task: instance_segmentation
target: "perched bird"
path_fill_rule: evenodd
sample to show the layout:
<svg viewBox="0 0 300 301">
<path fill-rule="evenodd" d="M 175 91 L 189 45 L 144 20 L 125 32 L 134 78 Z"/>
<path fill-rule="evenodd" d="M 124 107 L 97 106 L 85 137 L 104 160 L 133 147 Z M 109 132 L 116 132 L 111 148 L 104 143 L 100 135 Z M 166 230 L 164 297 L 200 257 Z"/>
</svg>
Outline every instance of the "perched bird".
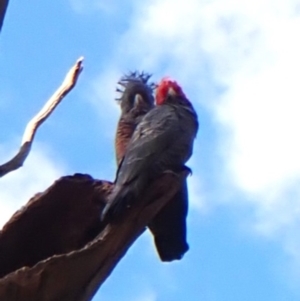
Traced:
<svg viewBox="0 0 300 301">
<path fill-rule="evenodd" d="M 186 236 L 187 229 L 186 224 L 186 219 L 188 211 L 188 191 L 186 179 L 183 179 L 180 190 L 175 195 L 172 200 L 168 202 L 166 206 L 160 211 L 148 226 L 154 236 L 155 244 L 162 261 L 169 261 L 178 260 L 182 258 L 184 254 L 188 251 L 189 247 Z M 166 79 L 161 82 L 157 89 L 156 103 L 160 103 L 170 95 L 169 97 L 176 97 L 177 94 L 184 98 L 186 98 L 181 89 L 176 82 L 171 82 Z M 198 130 L 198 123 L 197 116 L 194 111 L 193 116 L 195 123 L 195 134 Z"/>
<path fill-rule="evenodd" d="M 121 97 L 117 99 L 120 103 L 121 111 L 121 115 L 118 122 L 115 140 L 116 159 L 118 166 L 125 153 L 125 151 L 136 127 L 146 113 L 154 107 L 154 103 L 153 90 L 155 86 L 154 83 L 148 83 L 151 75 L 143 72 L 139 73 L 136 71 L 123 76 L 118 83 L 123 89 L 117 88 L 117 92 L 121 92 Z"/>
<path fill-rule="evenodd" d="M 133 136 L 126 148 L 124 158 L 121 163 L 118 170 L 115 185 L 108 204 L 102 214 L 109 219 L 114 218 L 122 211 L 124 207 L 130 207 L 133 202 L 138 199 L 150 182 L 156 178 L 163 172 L 167 170 L 179 171 L 183 169 L 186 162 L 192 154 L 193 142 L 198 129 L 198 125 L 197 116 L 191 104 L 184 94 L 181 88 L 176 82 L 169 79 L 163 79 L 156 89 L 156 107 L 147 113 L 141 120 L 133 134 Z M 188 245 L 186 241 L 186 220 L 188 201 L 186 181 L 184 181 L 180 190 L 174 197 L 159 213 L 148 226 L 154 235 L 156 247 L 162 261 L 169 261 L 181 258 L 188 249 Z"/>
</svg>

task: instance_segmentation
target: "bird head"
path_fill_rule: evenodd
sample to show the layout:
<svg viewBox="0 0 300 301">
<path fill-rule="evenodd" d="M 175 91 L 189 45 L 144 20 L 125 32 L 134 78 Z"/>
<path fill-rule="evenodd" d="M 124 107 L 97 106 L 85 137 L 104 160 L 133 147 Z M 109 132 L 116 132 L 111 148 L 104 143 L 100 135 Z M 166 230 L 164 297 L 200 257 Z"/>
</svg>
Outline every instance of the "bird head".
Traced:
<svg viewBox="0 0 300 301">
<path fill-rule="evenodd" d="M 186 99 L 187 100 L 185 95 L 181 88 L 176 81 L 168 77 L 164 77 L 161 81 L 157 86 L 156 91 L 156 105 L 161 105 L 166 102 L 169 96 L 177 97 L 182 99 Z"/>
<path fill-rule="evenodd" d="M 122 113 L 128 113 L 133 109 L 137 110 L 140 108 L 148 108 L 148 110 L 154 106 L 153 90 L 155 86 L 153 83 L 148 82 L 151 76 L 152 75 L 142 72 L 140 73 L 136 71 L 123 76 L 118 83 L 120 87 L 117 88 L 117 92 L 121 93 L 121 97 L 116 100 L 120 103 Z"/>
</svg>

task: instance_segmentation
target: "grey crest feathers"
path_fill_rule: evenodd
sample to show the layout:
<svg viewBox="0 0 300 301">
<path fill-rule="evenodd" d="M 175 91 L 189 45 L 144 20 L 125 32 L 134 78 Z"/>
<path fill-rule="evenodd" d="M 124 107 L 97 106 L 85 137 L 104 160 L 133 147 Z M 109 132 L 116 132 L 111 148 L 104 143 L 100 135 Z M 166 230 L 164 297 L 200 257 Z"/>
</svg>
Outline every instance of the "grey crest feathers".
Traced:
<svg viewBox="0 0 300 301">
<path fill-rule="evenodd" d="M 115 146 L 117 163 L 119 164 L 124 155 L 127 146 L 136 127 L 146 113 L 154 107 L 154 99 L 153 95 L 154 83 L 148 83 L 151 75 L 147 73 L 135 71 L 123 76 L 118 82 L 119 86 L 116 90 L 121 94 L 117 101 L 119 102 L 121 110 L 121 115 L 117 127 L 115 142 Z"/>
<path fill-rule="evenodd" d="M 134 98 L 136 94 L 140 94 L 144 101 L 149 104 L 154 105 L 154 101 L 153 92 L 156 86 L 156 84 L 152 82 L 150 84 L 149 80 L 152 75 L 147 73 L 143 72 L 134 71 L 124 75 L 121 77 L 118 83 L 119 86 L 116 88 L 116 92 L 120 93 L 122 95 L 118 98 L 115 99 L 120 103 L 121 109 L 123 113 L 127 112 L 131 110 L 134 104 Z"/>
</svg>

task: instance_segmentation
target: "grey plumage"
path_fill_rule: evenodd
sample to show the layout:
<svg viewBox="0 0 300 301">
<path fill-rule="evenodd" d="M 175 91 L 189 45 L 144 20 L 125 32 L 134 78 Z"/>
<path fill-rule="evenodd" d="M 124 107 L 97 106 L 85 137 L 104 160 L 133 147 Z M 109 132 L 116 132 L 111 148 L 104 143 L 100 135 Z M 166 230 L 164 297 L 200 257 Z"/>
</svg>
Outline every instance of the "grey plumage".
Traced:
<svg viewBox="0 0 300 301">
<path fill-rule="evenodd" d="M 138 125 L 128 145 L 124 158 L 119 167 L 114 189 L 110 197 L 111 201 L 104 211 L 105 215 L 111 207 L 113 212 L 120 212 L 122 207 L 130 206 L 131 199 L 135 200 L 143 191 L 149 183 L 165 170 L 179 170 L 191 156 L 193 143 L 198 127 L 194 110 L 189 106 L 176 105 L 166 102 L 166 104 L 156 107 L 146 114 L 142 120 Z"/>
<path fill-rule="evenodd" d="M 157 106 L 141 118 L 135 130 L 131 139 L 127 144 L 124 157 L 119 166 L 114 189 L 110 197 L 109 203 L 103 211 L 102 216 L 111 221 L 115 219 L 124 212 L 125 208 L 130 207 L 134 201 L 137 201 L 151 181 L 155 180 L 161 173 L 167 170 L 179 171 L 183 169 L 185 163 L 192 154 L 193 144 L 198 128 L 197 116 L 190 102 L 183 96 L 169 95 L 162 105 Z M 181 188 L 171 201 L 161 210 L 148 226 L 154 236 L 155 244 L 161 260 L 166 261 L 171 261 L 182 257 L 189 247 L 186 240 L 186 219 L 188 208 L 188 193 L 186 180 L 184 180 Z"/>
</svg>

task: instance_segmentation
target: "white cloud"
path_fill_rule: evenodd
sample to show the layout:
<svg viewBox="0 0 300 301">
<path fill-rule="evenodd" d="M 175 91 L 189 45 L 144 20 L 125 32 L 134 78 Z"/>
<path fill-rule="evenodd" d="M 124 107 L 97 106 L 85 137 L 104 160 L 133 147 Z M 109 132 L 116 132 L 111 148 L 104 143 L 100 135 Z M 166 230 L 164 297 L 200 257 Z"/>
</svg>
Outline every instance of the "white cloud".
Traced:
<svg viewBox="0 0 300 301">
<path fill-rule="evenodd" d="M 292 13 L 295 2 L 275 2 L 264 1 L 255 10 L 241 11 L 235 20 L 242 18 L 242 24 L 233 28 L 230 33 L 223 32 L 224 40 L 217 48 L 212 48 L 211 60 L 215 66 L 220 64 L 221 68 L 215 67 L 215 78 L 228 88 L 215 106 L 216 118 L 227 134 L 220 142 L 220 148 L 223 155 L 227 171 L 232 178 L 233 183 L 240 189 L 247 194 L 246 200 L 251 202 L 255 210 L 254 229 L 259 233 L 282 243 L 284 250 L 294 258 L 299 264 L 300 241 L 296 233 L 300 226 L 300 191 L 297 184 L 300 179 L 300 163 L 299 159 L 300 143 L 298 139 L 300 124 L 299 114 L 300 110 L 299 100 L 300 93 L 298 80 L 300 76 L 300 63 L 299 54 L 300 46 L 295 37 L 299 35 L 300 17 Z M 224 62 L 228 62 L 230 69 L 223 68 Z"/>
<path fill-rule="evenodd" d="M 300 120 L 298 116 L 300 109 L 299 101 L 300 95 L 298 80 L 300 75 L 299 44 L 294 38 L 299 34 L 300 17 L 292 13 L 295 2 L 279 2 L 274 7 L 272 2 L 264 1 L 257 11 L 243 12 L 246 16 L 244 22 L 249 18 L 255 25 L 256 36 L 253 43 L 249 43 L 246 56 L 227 74 L 221 74 L 220 80 L 227 86 L 227 91 L 222 96 L 219 103 L 214 108 L 221 126 L 226 128 L 228 134 L 226 138 L 227 147 L 223 154 L 227 164 L 227 169 L 232 176 L 235 184 L 248 194 L 247 200 L 252 202 L 256 211 L 255 229 L 260 233 L 283 242 L 284 248 L 294 256 L 295 252 L 290 251 L 300 244 L 297 236 L 291 235 L 300 225 L 299 211 L 300 207 L 300 195 L 297 183 L 300 178 L 300 163 L 298 159 L 300 148 L 300 143 L 297 138 L 300 125 Z M 234 31 L 238 42 L 234 43 L 229 39 L 221 49 L 228 46 L 239 52 L 244 52 L 244 47 L 247 43 L 243 41 L 245 35 L 238 26 Z M 229 54 L 227 61 L 231 62 L 235 58 Z M 220 145 L 225 145 L 223 139 Z"/>
<path fill-rule="evenodd" d="M 8 174 L 0 179 L 0 228 L 5 224 L 14 212 L 26 204 L 29 199 L 37 193 L 43 191 L 52 184 L 55 180 L 64 175 L 64 168 L 61 162 L 54 162 L 54 159 L 45 148 L 38 144 L 35 144 L 29 156 L 25 162 L 24 166 L 19 169 Z M 16 150 L 13 150 L 13 147 L 6 145 L 1 145 L 0 152 L 0 160 L 1 164 L 14 155 Z"/>
<path fill-rule="evenodd" d="M 113 137 L 115 134 L 115 130 L 120 111 L 119 105 L 115 99 L 119 97 L 116 91 L 117 81 L 119 80 L 121 72 L 114 68 L 107 68 L 108 72 L 102 73 L 94 80 L 92 82 L 90 87 L 88 91 L 89 95 L 88 99 L 96 109 L 100 117 L 99 121 L 101 124 L 102 133 L 107 137 Z M 92 98 L 89 96 L 92 90 Z"/>
</svg>

